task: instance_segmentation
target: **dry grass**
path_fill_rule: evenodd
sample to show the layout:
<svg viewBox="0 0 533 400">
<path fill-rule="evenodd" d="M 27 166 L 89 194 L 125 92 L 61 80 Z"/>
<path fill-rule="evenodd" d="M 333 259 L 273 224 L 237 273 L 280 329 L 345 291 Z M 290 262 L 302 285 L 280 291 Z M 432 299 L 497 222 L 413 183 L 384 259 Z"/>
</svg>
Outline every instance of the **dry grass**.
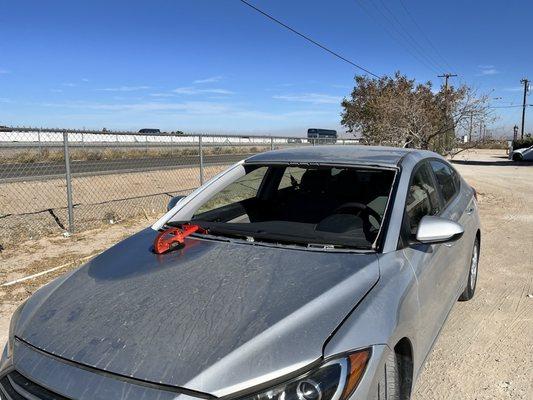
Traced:
<svg viewBox="0 0 533 400">
<path fill-rule="evenodd" d="M 199 154 L 197 147 L 163 148 L 149 148 L 145 149 L 141 148 L 135 149 L 115 147 L 116 148 L 96 149 L 74 149 L 70 150 L 70 160 L 82 161 L 115 160 L 146 158 L 163 158 L 167 157 L 172 158 L 183 156 L 194 156 Z M 52 150 L 45 148 L 40 151 L 36 149 L 27 150 L 0 155 L 0 164 L 20 164 L 51 163 L 64 162 L 64 157 L 63 148 L 58 148 Z M 270 146 L 218 146 L 206 145 L 203 149 L 203 155 L 218 155 L 256 153 L 269 150 Z"/>
<path fill-rule="evenodd" d="M 158 171 L 112 174 L 97 176 L 76 177 L 72 179 L 75 229 L 79 231 L 111 224 L 121 221 L 143 218 L 153 218 L 164 211 L 171 196 L 188 193 L 199 186 L 199 169 L 194 167 Z M 50 179 L 45 181 L 32 181 L 5 183 L 0 185 L 0 242 L 6 249 L 21 240 L 34 239 L 44 236 L 61 234 L 68 227 L 65 179 Z M 205 166 L 204 171 L 205 180 L 210 178 L 227 167 L 225 166 Z"/>
</svg>

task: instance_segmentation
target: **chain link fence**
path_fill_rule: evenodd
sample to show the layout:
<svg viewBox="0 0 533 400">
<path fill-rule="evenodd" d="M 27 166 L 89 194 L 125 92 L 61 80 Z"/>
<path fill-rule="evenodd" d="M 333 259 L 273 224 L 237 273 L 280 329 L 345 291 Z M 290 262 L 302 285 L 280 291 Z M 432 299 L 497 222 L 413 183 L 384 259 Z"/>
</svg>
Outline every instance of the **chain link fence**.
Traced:
<svg viewBox="0 0 533 400">
<path fill-rule="evenodd" d="M 196 135 L 165 133 L 106 132 L 98 131 L 0 127 L 0 244 L 38 237 L 44 235 L 80 231 L 120 221 L 141 218 L 152 220 L 163 213 L 170 198 L 179 194 L 187 194 L 230 165 L 254 154 L 272 149 L 323 144 L 354 144 L 356 140 L 306 139 L 268 136 Z"/>
</svg>

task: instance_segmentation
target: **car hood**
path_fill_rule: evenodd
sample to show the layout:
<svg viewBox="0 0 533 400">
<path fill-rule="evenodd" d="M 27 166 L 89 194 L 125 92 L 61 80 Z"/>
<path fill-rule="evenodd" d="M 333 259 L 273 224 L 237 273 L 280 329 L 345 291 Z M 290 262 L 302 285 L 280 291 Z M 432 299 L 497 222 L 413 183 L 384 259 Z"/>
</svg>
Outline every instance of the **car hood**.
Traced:
<svg viewBox="0 0 533 400">
<path fill-rule="evenodd" d="M 15 329 L 15 335 L 27 343 L 50 354 L 90 367 L 140 379 L 222 396 L 302 368 L 319 359 L 326 340 L 380 277 L 376 255 L 292 249 L 194 238 L 188 238 L 184 248 L 164 255 L 155 255 L 150 248 L 157 232 L 148 228 L 116 245 L 77 270 L 38 291 L 25 305 Z"/>
</svg>

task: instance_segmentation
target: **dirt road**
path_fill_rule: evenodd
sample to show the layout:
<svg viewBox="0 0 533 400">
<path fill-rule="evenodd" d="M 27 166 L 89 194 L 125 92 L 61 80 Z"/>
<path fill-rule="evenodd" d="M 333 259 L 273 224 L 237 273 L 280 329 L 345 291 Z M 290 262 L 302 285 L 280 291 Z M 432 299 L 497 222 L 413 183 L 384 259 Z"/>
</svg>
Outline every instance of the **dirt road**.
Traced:
<svg viewBox="0 0 533 400">
<path fill-rule="evenodd" d="M 460 154 L 455 165 L 465 179 L 478 190 L 482 227 L 482 246 L 477 294 L 472 301 L 457 304 L 452 311 L 418 381 L 414 396 L 415 400 L 438 399 L 533 399 L 533 165 L 517 165 L 507 161 L 502 151 L 474 151 Z"/>
<path fill-rule="evenodd" d="M 417 383 L 413 398 L 417 400 L 466 399 L 533 399 L 533 165 L 520 165 L 507 161 L 503 151 L 472 151 L 458 156 L 455 165 L 468 182 L 478 190 L 482 224 L 482 250 L 477 294 L 471 302 L 458 303 L 452 311 Z M 5 341 L 7 334 L 9 317 L 17 305 L 43 284 L 132 233 L 151 223 L 147 220 L 109 226 L 106 230 L 87 231 L 69 238 L 59 237 L 45 238 L 29 243 L 19 251 L 10 249 L 0 253 L 0 282 L 7 282 L 59 266 L 63 268 L 45 275 L 10 286 L 0 286 L 0 340 Z"/>
</svg>

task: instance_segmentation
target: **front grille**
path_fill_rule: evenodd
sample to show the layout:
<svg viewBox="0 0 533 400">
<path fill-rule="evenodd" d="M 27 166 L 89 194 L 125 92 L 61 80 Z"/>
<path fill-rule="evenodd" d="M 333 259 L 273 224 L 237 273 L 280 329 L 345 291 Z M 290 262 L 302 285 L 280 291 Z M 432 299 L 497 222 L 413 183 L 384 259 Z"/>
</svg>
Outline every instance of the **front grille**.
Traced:
<svg viewBox="0 0 533 400">
<path fill-rule="evenodd" d="M 0 396 L 1 399 L 4 400 L 4 396 L 8 400 L 29 400 L 33 399 L 48 400 L 68 400 L 67 398 L 52 392 L 45 388 L 31 381 L 16 371 L 13 371 L 0 379 L 0 387 L 3 397 Z"/>
</svg>

